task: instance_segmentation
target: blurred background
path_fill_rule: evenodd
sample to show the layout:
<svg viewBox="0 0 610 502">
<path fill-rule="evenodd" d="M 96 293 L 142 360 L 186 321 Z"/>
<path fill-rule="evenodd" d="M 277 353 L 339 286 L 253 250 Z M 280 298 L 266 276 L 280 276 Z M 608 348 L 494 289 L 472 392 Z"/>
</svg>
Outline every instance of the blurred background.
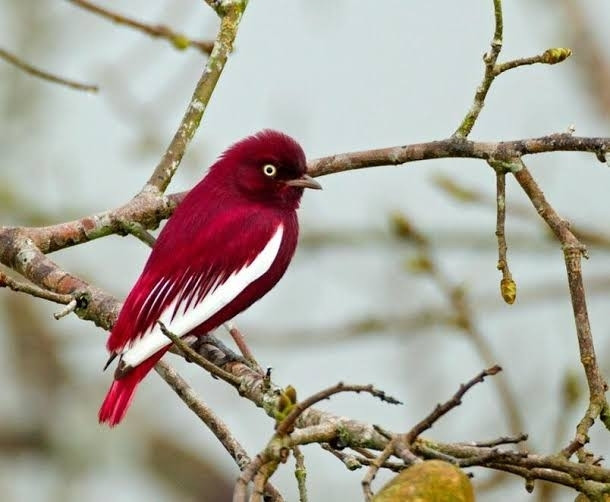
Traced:
<svg viewBox="0 0 610 502">
<path fill-rule="evenodd" d="M 325 191 L 306 194 L 301 210 L 302 240 L 287 277 L 265 298 L 237 320 L 262 365 L 273 367 L 276 383 L 295 386 L 302 397 L 340 381 L 375 384 L 406 403 L 394 408 L 365 396 L 337 396 L 320 407 L 403 432 L 484 367 L 498 362 L 505 373 L 475 388 L 458 408 L 440 421 L 428 435 L 446 441 L 482 440 L 519 432 L 530 432 L 529 449 L 552 454 L 567 443 L 586 405 L 586 385 L 580 364 L 562 253 L 514 181 L 507 177 L 507 237 L 511 270 L 519 288 L 516 303 L 509 307 L 500 297 L 495 232 L 495 174 L 482 162 L 453 159 L 343 173 L 320 179 Z M 310 157 L 449 137 L 467 111 L 483 71 L 481 56 L 488 48 L 493 30 L 492 2 L 299 0 L 251 0 L 241 25 L 236 48 L 169 192 L 189 189 L 227 144 L 267 126 L 288 132 L 301 142 Z M 100 94 L 87 94 L 35 79 L 0 60 L 0 225 L 40 225 L 63 221 L 121 205 L 139 190 L 160 158 L 181 117 L 205 59 L 195 48 L 180 52 L 166 42 L 108 22 L 67 2 L 3 1 L 0 5 L 0 45 L 33 64 L 66 77 L 100 85 Z M 143 384 L 125 422 L 114 431 L 98 426 L 96 413 L 112 376 L 103 372 L 106 333 L 72 315 L 58 322 L 51 318 L 58 306 L 3 290 L 0 295 L 0 494 L 2 501 L 190 501 L 228 501 L 238 470 L 219 443 L 154 372 Z M 610 136 L 610 4 L 603 0 L 504 1 L 505 44 L 500 61 L 538 54 L 550 47 L 571 47 L 575 54 L 561 65 L 524 67 L 502 75 L 493 86 L 471 138 L 483 140 L 516 139 L 566 131 L 573 124 L 578 135 Z M 583 264 L 590 315 L 599 358 L 606 376 L 610 375 L 610 228 L 607 197 L 610 172 L 591 155 L 558 153 L 526 159 L 553 206 L 583 234 L 592 258 Z M 70 271 L 123 298 L 139 274 L 149 250 L 134 238 L 110 237 L 53 254 L 53 259 Z M 220 415 L 252 455 L 264 447 L 274 427 L 270 418 L 193 365 L 171 356 L 169 360 Z M 194 38 L 214 38 L 218 20 L 205 4 L 188 0 L 97 1 L 101 5 L 152 24 L 163 23 Z M 304 449 L 311 501 L 360 500 L 362 471 L 350 472 L 328 453 L 313 445 Z M 573 500 L 574 492 L 537 485 L 529 496 L 522 480 L 473 469 L 479 501 Z M 298 498 L 291 463 L 280 468 L 273 480 L 289 501 Z M 596 423 L 590 447 L 597 454 L 610 455 L 610 435 Z M 405 224 L 413 225 L 426 239 L 427 246 L 400 237 Z"/>
</svg>

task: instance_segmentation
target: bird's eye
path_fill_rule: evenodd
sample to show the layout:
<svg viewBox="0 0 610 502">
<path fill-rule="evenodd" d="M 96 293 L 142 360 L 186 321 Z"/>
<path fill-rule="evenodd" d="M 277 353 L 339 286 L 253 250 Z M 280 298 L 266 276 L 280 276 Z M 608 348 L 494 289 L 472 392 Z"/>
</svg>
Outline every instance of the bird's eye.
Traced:
<svg viewBox="0 0 610 502">
<path fill-rule="evenodd" d="M 263 172 L 266 176 L 273 177 L 275 176 L 277 172 L 277 168 L 273 165 L 271 164 L 267 164 L 263 166 Z"/>
</svg>

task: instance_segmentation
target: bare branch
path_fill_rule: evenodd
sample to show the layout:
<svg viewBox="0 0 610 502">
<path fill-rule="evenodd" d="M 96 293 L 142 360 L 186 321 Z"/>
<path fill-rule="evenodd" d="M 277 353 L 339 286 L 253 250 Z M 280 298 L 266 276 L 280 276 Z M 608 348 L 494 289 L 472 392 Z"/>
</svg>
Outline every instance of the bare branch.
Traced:
<svg viewBox="0 0 610 502">
<path fill-rule="evenodd" d="M 262 374 L 264 373 L 260 365 L 254 356 L 252 352 L 248 346 L 242 333 L 232 321 L 231 321 L 224 324 L 225 329 L 229 332 L 237 347 L 242 355 L 252 366 L 257 371 Z"/>
<path fill-rule="evenodd" d="M 240 384 L 240 380 L 232 374 L 224 370 L 220 367 L 212 363 L 193 350 L 190 346 L 185 343 L 179 337 L 168 330 L 164 323 L 159 320 L 157 322 L 160 327 L 163 334 L 169 338 L 178 349 L 182 352 L 185 359 L 191 361 L 205 369 L 212 375 L 221 379 L 239 389 Z"/>
<path fill-rule="evenodd" d="M 150 25 L 94 4 L 86 0 L 67 0 L 77 6 L 120 25 L 126 26 L 142 32 L 154 38 L 161 38 L 166 40 L 172 44 L 176 49 L 183 50 L 193 46 L 205 54 L 210 54 L 214 43 L 210 41 L 196 40 L 192 39 L 183 34 L 179 33 L 164 25 Z"/>
<path fill-rule="evenodd" d="M 85 84 L 56 75 L 40 69 L 25 62 L 17 56 L 0 47 L 0 58 L 6 61 L 27 73 L 38 78 L 54 83 L 69 87 L 78 90 L 96 93 L 99 89 L 97 85 Z"/>
<path fill-rule="evenodd" d="M 75 311 L 78 305 L 78 302 L 76 298 L 73 298 L 66 306 L 66 307 L 59 311 L 54 314 L 54 319 L 59 320 L 66 316 Z"/>
<path fill-rule="evenodd" d="M 581 359 L 584 369 L 589 389 L 589 406 L 584 416 L 577 427 L 575 442 L 581 447 L 588 442 L 588 432 L 595 420 L 599 415 L 608 429 L 610 429 L 610 416 L 605 395 L 607 385 L 599 369 L 595 352 L 587 308 L 581 265 L 582 257 L 587 256 L 585 247 L 570 230 L 569 223 L 562 219 L 547 201 L 542 191 L 521 159 L 516 162 L 513 175 L 529 198 L 538 213 L 548 225 L 562 245 L 567 272 L 569 286 L 575 321 Z M 569 453 L 573 448 L 565 448 L 564 453 Z"/>
<path fill-rule="evenodd" d="M 517 436 L 503 436 L 499 438 L 493 440 L 485 441 L 476 441 L 464 443 L 457 443 L 462 444 L 465 446 L 486 447 L 492 448 L 503 445 L 510 444 L 517 444 L 521 442 L 527 441 L 529 435 L 524 433 Z"/>
<path fill-rule="evenodd" d="M 357 452 L 367 451 L 367 455 L 362 454 L 358 455 L 334 449 L 328 444 L 323 443 L 320 446 L 324 449 L 332 454 L 337 458 L 345 465 L 347 469 L 351 471 L 359 469 L 364 465 L 371 466 L 376 457 L 365 449 L 359 448 L 353 448 Z M 405 467 L 405 465 L 401 463 L 391 462 L 385 462 L 379 467 L 385 468 L 394 472 L 401 472 Z"/>
<path fill-rule="evenodd" d="M 6 287 L 14 291 L 25 293 L 32 296 L 48 300 L 56 303 L 65 304 L 70 304 L 73 300 L 72 296 L 68 294 L 59 294 L 46 290 L 34 285 L 18 281 L 8 276 L 4 272 L 0 271 L 0 288 Z"/>
<path fill-rule="evenodd" d="M 496 206 L 497 210 L 496 235 L 498 242 L 498 259 L 497 268 L 502 272 L 502 278 L 500 284 L 501 295 L 506 303 L 513 304 L 516 298 L 517 287 L 509 268 L 507 257 L 507 249 L 505 233 L 506 203 L 505 190 L 505 172 L 499 168 L 496 173 Z"/>
<path fill-rule="evenodd" d="M 404 441 L 408 444 L 410 444 L 425 431 L 430 428 L 440 418 L 456 407 L 461 404 L 461 400 L 465 393 L 469 391 L 472 387 L 478 383 L 482 383 L 487 376 L 492 376 L 497 374 L 502 370 L 500 366 L 496 365 L 483 371 L 470 380 L 466 384 L 462 384 L 459 389 L 450 400 L 438 405 L 429 415 L 417 424 L 405 435 Z"/>
<path fill-rule="evenodd" d="M 145 244 L 150 247 L 153 247 L 157 239 L 150 233 L 146 230 L 142 224 L 134 221 L 122 221 L 121 223 L 123 227 L 124 233 L 132 235 Z"/>
<path fill-rule="evenodd" d="M 569 48 L 552 48 L 546 50 L 544 53 L 531 57 L 517 59 L 496 65 L 495 72 L 498 75 L 508 70 L 526 65 L 539 64 L 556 64 L 561 62 L 571 56 L 572 52 Z"/>
<path fill-rule="evenodd" d="M 340 382 L 333 386 L 316 393 L 304 400 L 295 404 L 293 409 L 290 412 L 278 425 L 276 429 L 276 435 L 281 436 L 285 435 L 292 431 L 296 422 L 303 412 L 315 404 L 330 397 L 335 394 L 343 392 L 368 393 L 377 398 L 385 402 L 392 404 L 403 404 L 391 396 L 389 396 L 384 392 L 375 388 L 371 385 L 347 385 Z"/>
<path fill-rule="evenodd" d="M 417 161 L 444 158 L 469 158 L 487 160 L 491 159 L 514 158 L 526 155 L 558 151 L 575 151 L 588 152 L 597 155 L 601 152 L 610 152 L 610 138 L 593 138 L 579 137 L 566 133 L 561 133 L 535 138 L 497 142 L 478 142 L 456 137 L 430 142 L 340 154 L 313 160 L 308 163 L 308 173 L 313 176 L 319 176 L 352 170 L 378 166 L 399 165 Z"/>
<path fill-rule="evenodd" d="M 483 58 L 485 65 L 485 70 L 482 82 L 478 87 L 476 91 L 473 103 L 470 109 L 453 135 L 454 137 L 463 138 L 467 137 L 470 133 L 484 105 L 485 99 L 490 88 L 496 76 L 495 70 L 496 62 L 501 51 L 503 42 L 503 17 L 501 0 L 493 0 L 494 8 L 495 28 L 490 50 Z"/>
</svg>

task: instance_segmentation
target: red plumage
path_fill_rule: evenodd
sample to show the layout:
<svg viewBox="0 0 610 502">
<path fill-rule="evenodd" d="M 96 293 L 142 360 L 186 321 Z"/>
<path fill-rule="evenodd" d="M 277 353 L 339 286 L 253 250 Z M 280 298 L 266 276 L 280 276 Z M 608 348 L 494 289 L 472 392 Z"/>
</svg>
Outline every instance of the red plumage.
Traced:
<svg viewBox="0 0 610 502">
<path fill-rule="evenodd" d="M 120 422 L 126 412 L 138 384 L 170 347 L 169 340 L 161 334 L 157 321 L 162 320 L 171 331 L 179 336 L 194 334 L 202 336 L 243 311 L 269 291 L 283 275 L 295 251 L 298 235 L 298 223 L 296 213 L 304 187 L 321 188 L 307 175 L 304 151 L 292 138 L 276 131 L 264 131 L 236 143 L 225 152 L 199 184 L 194 187 L 175 211 L 160 234 L 141 275 L 129 294 L 107 343 L 108 351 L 121 356 L 114 381 L 99 411 L 99 420 L 112 426 Z"/>
</svg>

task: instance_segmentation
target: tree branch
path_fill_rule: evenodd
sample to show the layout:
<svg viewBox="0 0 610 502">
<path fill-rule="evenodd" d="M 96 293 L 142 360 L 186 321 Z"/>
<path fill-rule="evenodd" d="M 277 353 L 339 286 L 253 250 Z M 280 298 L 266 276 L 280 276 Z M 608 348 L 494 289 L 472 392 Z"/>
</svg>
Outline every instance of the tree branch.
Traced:
<svg viewBox="0 0 610 502">
<path fill-rule="evenodd" d="M 600 153 L 605 154 L 610 150 L 610 137 L 589 138 L 574 136 L 568 133 L 560 133 L 542 137 L 498 142 L 478 142 L 454 137 L 430 142 L 340 154 L 309 161 L 308 172 L 313 176 L 319 176 L 358 169 L 378 166 L 397 165 L 424 160 L 447 158 L 468 158 L 486 160 L 493 159 L 514 158 L 526 155 L 560 151 L 574 151 L 589 152 L 599 157 Z"/>
<path fill-rule="evenodd" d="M 582 257 L 587 256 L 585 247 L 571 231 L 569 223 L 561 218 L 547 201 L 543 193 L 522 160 L 518 159 L 514 165 L 513 174 L 539 214 L 549 226 L 561 244 L 564 254 L 580 352 L 581 360 L 588 383 L 590 403 L 585 415 L 578 425 L 575 441 L 581 447 L 588 442 L 588 432 L 594 421 L 600 415 L 606 427 L 610 430 L 610 416 L 605 395 L 607 385 L 598 367 L 587 309 L 581 266 Z"/>
<path fill-rule="evenodd" d="M 229 2 L 214 2 L 222 4 L 221 25 L 212 50 L 197 84 L 190 102 L 177 130 L 159 163 L 142 191 L 161 193 L 165 191 L 180 163 L 188 145 L 192 139 L 203 117 L 206 108 L 226 63 L 233 46 L 242 14 L 246 5 L 246 0 L 236 0 Z"/>
</svg>

